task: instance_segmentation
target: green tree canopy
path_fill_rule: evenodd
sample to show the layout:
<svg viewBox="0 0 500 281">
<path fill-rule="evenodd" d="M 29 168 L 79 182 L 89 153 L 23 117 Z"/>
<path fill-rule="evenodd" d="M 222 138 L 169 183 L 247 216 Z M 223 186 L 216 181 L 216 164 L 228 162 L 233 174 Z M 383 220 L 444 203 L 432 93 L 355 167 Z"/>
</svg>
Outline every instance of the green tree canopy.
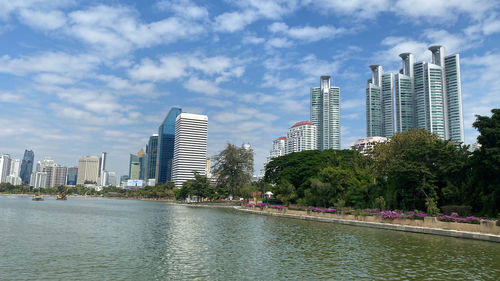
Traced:
<svg viewBox="0 0 500 281">
<path fill-rule="evenodd" d="M 235 146 L 235 145 L 228 143 L 225 149 L 213 157 L 214 160 L 213 173 L 217 180 L 217 185 L 228 192 L 228 194 L 236 196 L 239 195 L 240 190 L 243 185 L 250 183 L 253 175 L 254 154 L 252 149 L 248 148 Z"/>
<path fill-rule="evenodd" d="M 500 109 L 492 109 L 492 117 L 476 115 L 476 121 L 472 124 L 480 133 L 477 140 L 481 146 L 478 150 L 474 151 L 472 162 L 473 170 L 473 185 L 472 204 L 474 210 L 493 216 L 497 216 L 500 212 Z"/>
</svg>

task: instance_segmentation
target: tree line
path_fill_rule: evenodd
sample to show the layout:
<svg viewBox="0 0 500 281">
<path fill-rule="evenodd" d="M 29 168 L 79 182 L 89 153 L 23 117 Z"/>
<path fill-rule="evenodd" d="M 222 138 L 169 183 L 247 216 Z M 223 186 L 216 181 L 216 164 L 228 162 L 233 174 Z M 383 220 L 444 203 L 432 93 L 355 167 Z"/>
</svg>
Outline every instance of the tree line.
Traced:
<svg viewBox="0 0 500 281">
<path fill-rule="evenodd" d="M 347 150 L 304 151 L 290 154 L 276 158 L 267 164 L 264 181 L 272 185 L 272 192 L 284 203 L 326 207 L 333 206 L 340 207 L 393 209 L 408 210 L 429 210 L 429 204 L 438 213 L 437 207 L 443 207 L 448 210 L 450 206 L 471 211 L 476 214 L 486 216 L 497 216 L 500 212 L 500 109 L 492 109 L 492 116 L 478 116 L 473 125 L 480 133 L 477 140 L 481 147 L 471 152 L 468 146 L 443 140 L 423 129 L 413 129 L 406 132 L 395 134 L 388 143 L 377 144 L 367 158 L 356 151 Z"/>
</svg>

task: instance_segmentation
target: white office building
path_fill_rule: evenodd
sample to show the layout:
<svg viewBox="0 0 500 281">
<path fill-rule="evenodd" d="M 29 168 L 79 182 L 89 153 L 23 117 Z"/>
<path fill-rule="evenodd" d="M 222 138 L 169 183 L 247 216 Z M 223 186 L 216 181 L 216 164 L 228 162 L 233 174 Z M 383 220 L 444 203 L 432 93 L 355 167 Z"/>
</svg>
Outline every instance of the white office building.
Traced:
<svg viewBox="0 0 500 281">
<path fill-rule="evenodd" d="M 99 158 L 96 156 L 87 156 L 85 157 L 81 157 L 78 162 L 78 166 L 77 185 L 82 185 L 88 182 L 97 184 L 99 177 Z"/>
<path fill-rule="evenodd" d="M 180 188 L 184 182 L 190 179 L 194 179 L 194 171 L 205 176 L 206 168 L 207 134 L 208 117 L 205 115 L 182 113 L 177 116 L 175 126 L 175 131 L 174 152 L 172 174 L 172 180 L 176 187 Z"/>
<path fill-rule="evenodd" d="M 44 188 L 46 187 L 47 177 L 47 173 L 45 172 L 41 172 L 37 171 L 31 174 L 30 185 L 31 186 L 34 188 Z"/>
<path fill-rule="evenodd" d="M 321 76 L 320 83 L 320 87 L 315 87 L 311 88 L 310 120 L 317 127 L 317 140 L 316 149 L 322 150 L 331 149 L 340 149 L 341 128 L 340 125 L 340 87 L 330 86 L 330 76 Z"/>
<path fill-rule="evenodd" d="M 308 150 L 317 150 L 317 127 L 310 121 L 302 121 L 294 124 L 289 130 L 286 139 L 286 154 Z"/>
</svg>

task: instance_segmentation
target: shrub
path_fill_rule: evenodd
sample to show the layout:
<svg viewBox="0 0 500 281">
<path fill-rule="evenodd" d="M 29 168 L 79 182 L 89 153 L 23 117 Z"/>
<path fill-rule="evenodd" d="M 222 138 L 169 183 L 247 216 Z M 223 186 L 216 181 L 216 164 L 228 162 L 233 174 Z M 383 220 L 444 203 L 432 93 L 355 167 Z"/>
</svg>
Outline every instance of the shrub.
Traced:
<svg viewBox="0 0 500 281">
<path fill-rule="evenodd" d="M 380 210 L 384 210 L 386 205 L 386 204 L 385 200 L 383 196 L 379 196 L 379 197 L 375 199 L 375 207 L 379 209 Z"/>
<path fill-rule="evenodd" d="M 446 206 L 441 206 L 441 211 L 446 215 L 450 215 L 455 212 L 456 213 L 461 216 L 466 216 L 470 215 L 471 211 L 471 206 L 459 205 L 444 205 Z"/>
<path fill-rule="evenodd" d="M 427 207 L 427 214 L 429 214 L 431 216 L 436 217 L 438 216 L 440 211 L 435 202 L 434 199 L 430 198 L 429 198 L 426 203 Z"/>
</svg>

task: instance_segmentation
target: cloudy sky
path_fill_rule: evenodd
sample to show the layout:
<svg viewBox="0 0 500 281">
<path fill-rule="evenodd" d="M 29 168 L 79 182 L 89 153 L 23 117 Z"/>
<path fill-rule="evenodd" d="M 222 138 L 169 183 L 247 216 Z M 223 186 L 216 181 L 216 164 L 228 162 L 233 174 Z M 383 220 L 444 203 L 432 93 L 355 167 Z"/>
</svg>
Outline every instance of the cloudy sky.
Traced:
<svg viewBox="0 0 500 281">
<path fill-rule="evenodd" d="M 466 143 L 474 143 L 477 133 L 471 126 L 475 114 L 487 115 L 492 108 L 500 106 L 500 6 L 498 1 L 466 0 L 350 0 L 310 0 L 140 1 L 0 0 L 0 153 L 7 153 L 20 158 L 25 148 L 34 149 L 36 161 L 48 156 L 63 165 L 76 165 L 78 157 L 108 152 L 108 170 L 127 175 L 129 155 L 144 147 L 151 134 L 155 132 L 171 106 L 179 106 L 186 112 L 207 114 L 209 118 L 208 156 L 212 156 L 223 148 L 227 142 L 238 144 L 249 142 L 255 151 L 257 169 L 261 168 L 275 138 L 286 134 L 287 129 L 295 122 L 309 119 L 309 87 L 318 86 L 320 75 L 332 75 L 332 85 L 341 86 L 341 105 L 342 147 L 346 148 L 357 139 L 365 136 L 365 84 L 370 75 L 368 64 L 381 64 L 386 71 L 398 71 L 400 65 L 399 52 L 413 52 L 418 60 L 430 60 L 430 53 L 426 48 L 432 44 L 443 44 L 449 53 L 460 52 L 461 58 Z"/>
</svg>

